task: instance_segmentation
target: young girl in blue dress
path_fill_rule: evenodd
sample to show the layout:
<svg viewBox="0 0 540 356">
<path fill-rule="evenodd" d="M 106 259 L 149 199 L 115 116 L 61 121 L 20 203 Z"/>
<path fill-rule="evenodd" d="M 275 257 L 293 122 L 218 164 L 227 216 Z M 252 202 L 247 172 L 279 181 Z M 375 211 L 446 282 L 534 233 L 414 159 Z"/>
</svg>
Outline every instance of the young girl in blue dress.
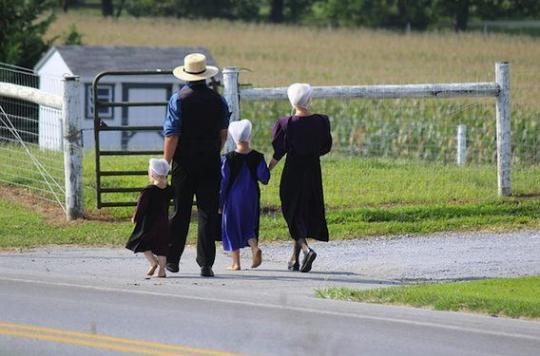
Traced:
<svg viewBox="0 0 540 356">
<path fill-rule="evenodd" d="M 262 262 L 262 252 L 258 245 L 260 206 L 260 191 L 258 181 L 266 185 L 270 178 L 270 173 L 267 167 L 263 154 L 251 149 L 250 145 L 252 126 L 250 120 L 233 121 L 229 126 L 229 133 L 236 145 L 236 149 L 223 157 L 222 164 L 222 177 L 220 193 L 220 207 L 222 211 L 222 239 L 224 250 L 231 251 L 232 261 L 231 270 L 240 270 L 240 249 L 248 246 L 252 248 L 252 268 L 258 267 Z"/>
</svg>

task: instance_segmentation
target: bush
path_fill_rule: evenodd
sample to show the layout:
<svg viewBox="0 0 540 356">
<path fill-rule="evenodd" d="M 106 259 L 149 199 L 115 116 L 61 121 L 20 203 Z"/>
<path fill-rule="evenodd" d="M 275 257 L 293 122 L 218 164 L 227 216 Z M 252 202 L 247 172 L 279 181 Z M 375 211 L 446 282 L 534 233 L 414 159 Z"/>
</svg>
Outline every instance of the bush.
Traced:
<svg viewBox="0 0 540 356">
<path fill-rule="evenodd" d="M 64 42 L 65 45 L 81 45 L 83 44 L 82 40 L 83 34 L 79 33 L 75 24 L 71 24 L 69 30 L 69 32 L 65 35 Z"/>
</svg>

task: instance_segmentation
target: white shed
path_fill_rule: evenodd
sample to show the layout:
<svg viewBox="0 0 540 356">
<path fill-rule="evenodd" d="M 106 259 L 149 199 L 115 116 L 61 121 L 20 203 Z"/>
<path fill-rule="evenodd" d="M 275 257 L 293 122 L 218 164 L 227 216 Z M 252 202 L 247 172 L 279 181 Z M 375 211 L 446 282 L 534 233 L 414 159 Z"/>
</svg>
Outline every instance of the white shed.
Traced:
<svg viewBox="0 0 540 356">
<path fill-rule="evenodd" d="M 80 77 L 81 88 L 80 97 L 84 150 L 94 148 L 94 119 L 92 101 L 92 83 L 96 75 L 103 71 L 122 70 L 152 70 L 156 69 L 169 70 L 183 63 L 183 59 L 188 53 L 198 52 L 206 55 L 209 65 L 218 66 L 206 48 L 196 47 L 129 47 L 107 46 L 55 46 L 50 49 L 35 66 L 35 72 L 40 76 L 40 90 L 60 95 L 62 89 L 57 80 L 65 75 L 76 75 Z M 178 89 L 183 83 L 171 75 L 154 75 L 150 76 L 105 76 L 98 88 L 98 100 L 111 102 L 160 101 L 167 101 L 173 91 Z M 150 126 L 162 124 L 166 113 L 166 107 L 140 107 L 120 108 L 105 107 L 100 109 L 100 117 L 106 125 L 113 126 L 146 125 Z M 150 150 L 162 148 L 162 133 L 142 132 L 103 132 L 100 137 L 100 145 L 102 149 L 123 150 L 142 148 Z M 39 141 L 40 147 L 55 150 L 62 150 L 62 139 L 61 126 L 52 120 L 58 120 L 45 109 L 40 110 Z"/>
</svg>

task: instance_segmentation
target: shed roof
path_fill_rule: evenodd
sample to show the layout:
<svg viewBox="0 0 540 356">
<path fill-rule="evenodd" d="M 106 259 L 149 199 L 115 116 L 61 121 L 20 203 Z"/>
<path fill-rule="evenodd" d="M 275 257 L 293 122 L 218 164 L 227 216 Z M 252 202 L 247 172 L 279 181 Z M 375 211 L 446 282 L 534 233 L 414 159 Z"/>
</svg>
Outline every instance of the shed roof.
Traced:
<svg viewBox="0 0 540 356">
<path fill-rule="evenodd" d="M 38 71 L 57 50 L 73 74 L 83 77 L 93 77 L 100 72 L 107 70 L 133 70 L 156 69 L 171 70 L 175 67 L 183 64 L 183 59 L 187 54 L 196 52 L 205 54 L 209 65 L 218 66 L 206 47 L 136 47 L 114 46 L 89 46 L 68 45 L 64 46 L 54 46 L 44 55 L 36 65 L 34 69 Z"/>
</svg>

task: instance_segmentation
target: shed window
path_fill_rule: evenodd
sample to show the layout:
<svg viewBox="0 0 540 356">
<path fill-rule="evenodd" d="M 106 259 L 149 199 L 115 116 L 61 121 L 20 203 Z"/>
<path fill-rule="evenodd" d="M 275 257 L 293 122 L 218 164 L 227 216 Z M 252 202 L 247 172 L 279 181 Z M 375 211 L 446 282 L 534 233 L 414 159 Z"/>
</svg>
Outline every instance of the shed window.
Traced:
<svg viewBox="0 0 540 356">
<path fill-rule="evenodd" d="M 97 97 L 98 101 L 103 102 L 114 102 L 114 84 L 100 84 L 97 89 Z M 93 90 L 92 85 L 88 84 L 86 86 L 86 119 L 93 119 L 94 114 L 93 95 Z M 100 119 L 113 119 L 113 107 L 99 107 L 98 112 Z"/>
</svg>

